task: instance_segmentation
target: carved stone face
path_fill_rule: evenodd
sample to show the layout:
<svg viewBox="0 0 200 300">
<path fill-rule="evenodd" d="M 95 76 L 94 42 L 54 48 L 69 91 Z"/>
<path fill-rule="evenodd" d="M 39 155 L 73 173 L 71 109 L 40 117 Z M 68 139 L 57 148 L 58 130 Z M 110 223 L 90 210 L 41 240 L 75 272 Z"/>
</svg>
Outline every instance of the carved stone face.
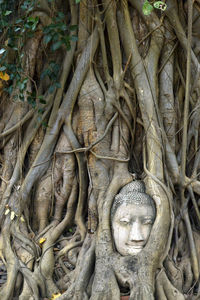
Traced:
<svg viewBox="0 0 200 300">
<path fill-rule="evenodd" d="M 117 209 L 113 217 L 112 222 L 112 227 L 114 240 L 117 251 L 123 256 L 131 255 L 135 255 L 139 253 L 143 249 L 146 244 L 148 240 L 155 217 L 155 211 L 151 205 L 143 204 L 140 205 L 132 203 L 122 203 Z"/>
</svg>

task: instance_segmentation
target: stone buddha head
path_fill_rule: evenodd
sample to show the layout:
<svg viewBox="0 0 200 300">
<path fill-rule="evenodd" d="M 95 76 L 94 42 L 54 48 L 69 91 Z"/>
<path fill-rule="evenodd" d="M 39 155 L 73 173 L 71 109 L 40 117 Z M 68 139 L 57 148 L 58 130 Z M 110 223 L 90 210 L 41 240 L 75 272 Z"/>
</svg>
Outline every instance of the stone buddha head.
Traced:
<svg viewBox="0 0 200 300">
<path fill-rule="evenodd" d="M 132 255 L 136 255 L 143 249 L 147 242 L 156 216 L 156 211 L 155 204 L 153 200 L 149 195 L 145 193 L 145 184 L 141 181 L 133 181 L 122 188 L 115 198 L 112 206 L 111 213 L 111 218 L 112 230 L 115 246 L 117 251 L 123 256 Z"/>
</svg>

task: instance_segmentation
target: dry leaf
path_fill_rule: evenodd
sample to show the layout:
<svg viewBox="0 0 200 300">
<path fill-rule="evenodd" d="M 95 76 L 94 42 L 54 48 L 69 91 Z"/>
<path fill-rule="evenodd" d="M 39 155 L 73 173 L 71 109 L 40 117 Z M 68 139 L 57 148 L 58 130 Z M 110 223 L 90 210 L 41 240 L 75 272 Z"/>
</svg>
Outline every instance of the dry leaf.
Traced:
<svg viewBox="0 0 200 300">
<path fill-rule="evenodd" d="M 58 298 L 60 295 L 61 297 L 61 293 L 57 293 L 59 294 L 53 294 L 51 298 L 51 300 Z"/>
<path fill-rule="evenodd" d="M 0 73 L 0 79 L 5 80 L 3 81 L 7 81 L 11 78 L 10 77 L 7 73 L 1 72 Z"/>
<path fill-rule="evenodd" d="M 15 217 L 15 212 L 13 211 L 11 211 L 11 215 L 10 218 L 12 221 Z"/>
<path fill-rule="evenodd" d="M 10 211 L 9 207 L 8 209 L 6 209 L 4 214 L 7 215 L 8 215 Z"/>
<path fill-rule="evenodd" d="M 25 222 L 25 220 L 23 216 L 21 216 L 20 219 L 22 222 Z"/>
<path fill-rule="evenodd" d="M 39 243 L 41 246 L 46 240 L 46 238 L 40 238 Z"/>
</svg>

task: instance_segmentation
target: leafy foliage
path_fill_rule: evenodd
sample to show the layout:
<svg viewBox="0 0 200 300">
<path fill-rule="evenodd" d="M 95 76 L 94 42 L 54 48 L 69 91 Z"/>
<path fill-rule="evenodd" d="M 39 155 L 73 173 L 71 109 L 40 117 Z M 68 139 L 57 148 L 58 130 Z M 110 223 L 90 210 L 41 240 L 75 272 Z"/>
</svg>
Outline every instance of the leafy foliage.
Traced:
<svg viewBox="0 0 200 300">
<path fill-rule="evenodd" d="M 162 10 L 162 11 L 166 10 L 167 6 L 163 1 L 157 1 L 155 2 L 154 2 L 153 6 L 158 9 Z"/>
<path fill-rule="evenodd" d="M 31 93 L 27 91 L 27 84 L 29 80 L 23 69 L 24 47 L 26 40 L 34 36 L 40 20 L 38 16 L 33 16 L 33 11 L 38 5 L 38 0 L 25 0 L 20 2 L 16 8 L 15 5 L 15 1 L 0 0 L 0 23 L 1 45 L 4 45 L 0 49 L 0 79 L 4 81 L 9 81 L 5 87 L 4 85 L 4 90 L 11 95 L 15 89 L 19 92 L 14 96 L 14 100 L 16 99 L 24 101 L 26 91 L 28 103 L 35 109 L 37 109 L 38 117 L 39 119 L 45 110 L 39 108 L 38 110 L 36 103 L 45 105 L 46 103 L 43 96 L 38 94 L 34 85 Z M 71 49 L 71 42 L 77 41 L 77 36 L 72 33 L 77 30 L 77 25 L 70 26 L 66 24 L 65 15 L 60 11 L 56 16 L 52 17 L 52 23 L 43 28 L 43 40 L 44 46 L 50 46 L 51 51 L 55 51 L 62 47 L 64 47 L 67 51 Z M 52 93 L 56 88 L 60 88 L 59 75 L 60 65 L 54 61 L 50 61 L 48 66 L 43 71 L 40 77 L 41 81 L 47 76 L 50 80 L 50 86 L 47 92 Z M 48 1 L 53 2 L 54 0 Z"/>
<path fill-rule="evenodd" d="M 0 49 L 0 71 L 5 72 L 1 77 L 4 80 L 10 80 L 9 87 L 5 88 L 5 89 L 10 95 L 14 88 L 18 88 L 19 92 L 19 99 L 23 101 L 24 99 L 24 93 L 28 79 L 21 75 L 23 71 L 22 64 L 22 60 L 24 56 L 22 49 L 23 49 L 25 40 L 33 36 L 36 30 L 39 21 L 39 17 L 32 17 L 30 14 L 33 10 L 36 4 L 36 0 L 26 0 L 21 3 L 16 14 L 15 6 L 10 6 L 10 1 L 0 0 L 0 31 L 2 37 L 5 37 L 3 41 L 4 47 Z M 9 57 L 13 57 L 13 62 L 10 62 Z"/>
<path fill-rule="evenodd" d="M 152 12 L 153 8 L 153 6 L 146 0 L 143 5 L 143 11 L 144 15 L 148 15 Z"/>
<path fill-rule="evenodd" d="M 75 35 L 71 35 L 71 32 L 75 31 L 78 27 L 75 25 L 71 26 L 67 26 L 64 21 L 65 15 L 61 12 L 59 12 L 57 16 L 54 18 L 52 23 L 44 28 L 43 30 L 44 34 L 44 38 L 43 40 L 45 44 L 50 44 L 48 43 L 52 42 L 51 49 L 52 51 L 56 51 L 58 49 L 63 45 L 65 45 L 67 50 L 71 49 L 70 41 L 77 41 L 77 36 Z"/>
<path fill-rule="evenodd" d="M 143 9 L 142 7 L 144 15 L 150 15 L 154 8 L 158 9 L 162 11 L 166 10 L 167 6 L 163 1 L 159 1 L 151 2 L 151 3 L 147 0 L 145 0 L 145 1 L 143 5 Z"/>
</svg>

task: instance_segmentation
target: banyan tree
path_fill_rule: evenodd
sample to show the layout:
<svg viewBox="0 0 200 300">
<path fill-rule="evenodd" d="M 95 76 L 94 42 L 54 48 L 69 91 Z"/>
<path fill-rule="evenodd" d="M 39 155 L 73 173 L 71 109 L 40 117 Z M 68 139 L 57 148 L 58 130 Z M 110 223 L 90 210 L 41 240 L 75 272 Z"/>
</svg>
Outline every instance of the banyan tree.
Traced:
<svg viewBox="0 0 200 300">
<path fill-rule="evenodd" d="M 15 299 L 24 300 L 32 299 L 113 300 L 122 299 L 139 300 L 156 299 L 161 300 L 200 299 L 199 273 L 200 251 L 200 147 L 199 128 L 200 116 L 200 0 L 188 0 L 145 1 L 139 0 L 21 0 L 0 0 L 0 7 L 0 131 L 1 160 L 0 171 L 0 299 L 7 300 Z M 111 212 L 115 199 L 119 199 L 128 184 L 137 181 L 145 183 L 146 192 L 154 203 L 156 214 L 147 243 L 139 254 L 125 255 L 118 253 L 113 237 Z"/>
</svg>

